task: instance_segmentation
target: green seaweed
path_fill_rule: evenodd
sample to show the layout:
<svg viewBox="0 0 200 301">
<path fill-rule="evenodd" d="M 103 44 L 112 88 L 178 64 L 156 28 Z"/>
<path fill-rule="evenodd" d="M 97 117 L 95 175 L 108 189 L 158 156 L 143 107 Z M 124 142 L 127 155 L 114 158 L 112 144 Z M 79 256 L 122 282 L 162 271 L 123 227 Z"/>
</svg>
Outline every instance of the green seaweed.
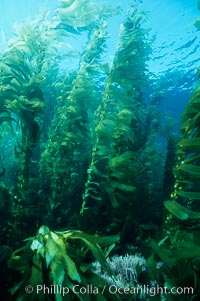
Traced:
<svg viewBox="0 0 200 301">
<path fill-rule="evenodd" d="M 99 237 L 101 236 L 87 234 L 81 231 L 71 230 L 60 232 L 52 231 L 51 232 L 47 226 L 42 226 L 39 229 L 35 237 L 27 239 L 28 243 L 23 247 L 17 250 L 12 253 L 8 263 L 10 269 L 16 269 L 21 272 L 21 280 L 11 290 L 12 294 L 15 294 L 16 298 L 15 300 L 27 300 L 27 296 L 24 292 L 24 286 L 27 282 L 35 289 L 31 297 L 34 300 L 45 300 L 45 294 L 41 294 L 40 299 L 36 292 L 36 286 L 45 284 L 48 276 L 48 282 L 52 285 L 65 286 L 69 287 L 68 300 L 74 300 L 74 285 L 80 284 L 83 288 L 93 284 L 100 289 L 105 285 L 105 281 L 92 272 L 88 263 L 84 261 L 89 250 L 95 258 L 93 259 L 98 261 L 103 269 L 110 275 L 112 275 L 112 271 L 107 263 L 106 258 L 100 245 L 104 247 L 110 244 L 115 244 L 119 239 L 118 235 L 107 237 Z M 56 300 L 64 300 L 64 296 L 58 292 L 55 292 L 55 296 Z M 88 293 L 83 299 L 81 296 L 81 300 L 93 300 Z M 109 300 L 106 291 L 102 300 Z M 118 300 L 117 294 L 112 300 Z"/>
<path fill-rule="evenodd" d="M 199 120 L 200 116 L 199 111 L 199 100 L 200 92 L 198 84 L 189 100 L 189 102 L 184 111 L 181 118 L 181 123 L 180 127 L 181 137 L 177 144 L 177 155 L 178 159 L 173 169 L 175 181 L 174 188 L 171 194 L 171 200 L 165 201 L 164 205 L 168 213 L 166 220 L 165 231 L 166 237 L 157 244 L 155 241 L 150 243 L 153 250 L 159 257 L 164 262 L 164 266 L 162 267 L 160 272 L 164 275 L 166 283 L 168 287 L 189 283 L 194 290 L 193 295 L 185 296 L 184 300 L 192 300 L 199 297 L 199 268 L 198 263 L 195 268 L 195 262 L 198 262 L 200 248 L 199 233 L 200 215 L 199 206 L 200 194 L 199 190 L 200 164 L 200 135 Z"/>
<path fill-rule="evenodd" d="M 183 206 L 177 202 L 173 201 L 165 201 L 164 204 L 167 210 L 173 215 L 179 219 L 184 221 L 189 219 L 199 220 L 200 218 L 200 213 L 196 212 L 193 211 Z"/>
<path fill-rule="evenodd" d="M 81 212 L 83 215 L 86 207 L 88 209 L 87 203 L 94 199 L 94 206 L 103 202 L 104 191 L 114 209 L 121 204 L 123 199 L 119 194 L 128 193 L 131 199 L 135 190 L 134 176 L 136 173 L 137 165 L 136 161 L 137 153 L 133 151 L 137 151 L 144 145 L 146 141 L 144 137 L 145 122 L 143 116 L 143 99 L 138 96 L 141 86 L 145 84 L 146 78 L 145 74 L 146 66 L 146 61 L 150 52 L 150 43 L 147 38 L 147 31 L 142 28 L 142 23 L 145 17 L 143 14 L 138 13 L 136 9 L 129 12 L 126 17 L 121 28 L 120 36 L 112 66 L 104 65 L 107 77 L 105 89 L 102 98 L 102 102 L 96 112 L 96 122 L 94 139 L 91 162 L 88 171 L 88 179 L 85 185 L 85 191 L 83 194 L 83 200 Z M 101 189 L 96 189 L 92 194 L 90 187 L 95 177 L 101 177 Z M 140 136 L 131 125 L 136 121 L 141 130 Z M 101 162 L 106 162 L 106 168 L 99 170 L 99 166 L 102 167 Z M 97 195 L 100 202 L 96 203 Z M 131 24 L 131 28 L 126 24 Z M 140 52 L 136 51 L 140 47 Z M 132 70 L 135 70 L 133 75 Z"/>
</svg>

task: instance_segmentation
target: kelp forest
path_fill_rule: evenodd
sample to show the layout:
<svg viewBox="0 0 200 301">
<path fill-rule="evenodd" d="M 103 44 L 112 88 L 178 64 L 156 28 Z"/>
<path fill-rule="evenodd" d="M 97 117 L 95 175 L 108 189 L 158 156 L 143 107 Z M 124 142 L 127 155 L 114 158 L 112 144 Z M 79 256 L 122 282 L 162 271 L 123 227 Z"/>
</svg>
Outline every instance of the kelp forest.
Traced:
<svg viewBox="0 0 200 301">
<path fill-rule="evenodd" d="M 146 26 L 147 13 L 139 10 L 139 6 L 134 2 L 126 12 L 122 7 L 82 0 L 59 0 L 56 10 L 53 14 L 43 9 L 40 13 L 18 26 L 6 45 L 1 45 L 0 62 L 0 264 L 1 269 L 0 284 L 0 301 L 7 301 L 66 301 L 113 301 L 126 300 L 197 301 L 200 297 L 200 103 L 200 85 L 196 86 L 181 117 L 179 134 L 174 130 L 171 118 L 165 118 L 159 108 L 160 101 L 163 97 L 162 91 L 157 90 L 149 95 L 150 76 L 148 65 L 154 42 L 151 31 Z M 123 22 L 119 29 L 118 42 L 110 60 L 107 55 L 108 29 L 110 19 L 117 15 L 123 15 Z M 76 52 L 70 45 L 72 39 L 78 40 L 84 37 L 86 41 L 80 52 Z M 159 144 L 161 140 L 166 144 L 166 152 L 161 151 Z M 78 62 L 75 67 L 72 62 L 75 58 Z M 199 20 L 194 24 L 199 28 Z M 174 294 L 173 288 L 178 288 Z"/>
</svg>

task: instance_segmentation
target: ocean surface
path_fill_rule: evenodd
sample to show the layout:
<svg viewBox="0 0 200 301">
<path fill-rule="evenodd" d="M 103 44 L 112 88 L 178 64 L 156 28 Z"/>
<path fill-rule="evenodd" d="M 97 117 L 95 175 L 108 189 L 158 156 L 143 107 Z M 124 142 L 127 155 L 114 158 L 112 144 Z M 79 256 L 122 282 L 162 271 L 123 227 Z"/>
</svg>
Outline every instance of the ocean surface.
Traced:
<svg viewBox="0 0 200 301">
<path fill-rule="evenodd" d="M 196 71 L 199 66 L 199 33 L 193 24 L 199 15 L 198 5 L 196 0 L 168 0 L 164 1 L 158 0 L 151 1 L 147 0 L 135 1 L 116 1 L 110 0 L 106 3 L 121 5 L 124 9 L 128 8 L 135 3 L 139 3 L 141 10 L 147 11 L 147 21 L 145 26 L 151 30 L 150 34 L 155 38 L 153 45 L 153 51 L 149 63 L 149 71 L 151 74 L 152 85 L 159 85 L 158 89 L 162 89 L 167 92 L 165 101 L 162 102 L 163 110 L 169 111 L 173 117 L 178 118 L 187 102 L 189 94 L 193 89 L 198 79 L 196 73 Z M 13 0 L 1 0 L 0 7 L 2 14 L 0 21 L 1 39 L 5 40 L 13 34 L 13 26 L 17 23 L 24 22 L 27 18 L 31 18 L 38 13 L 39 9 L 46 6 L 53 14 L 56 8 L 57 1 L 53 0 L 48 0 L 44 1 L 38 0 L 34 1 L 30 0 L 19 0 L 17 3 Z M 108 41 L 109 48 L 112 52 L 107 54 L 106 61 L 112 60 L 112 53 L 116 46 L 117 40 L 119 33 L 119 26 L 123 19 L 123 15 L 114 17 L 109 22 L 109 28 L 110 38 Z M 76 46 L 80 49 L 83 42 L 81 37 L 76 42 Z M 102 1 L 96 0 L 97 3 Z M 161 83 L 157 84 L 158 80 Z"/>
</svg>

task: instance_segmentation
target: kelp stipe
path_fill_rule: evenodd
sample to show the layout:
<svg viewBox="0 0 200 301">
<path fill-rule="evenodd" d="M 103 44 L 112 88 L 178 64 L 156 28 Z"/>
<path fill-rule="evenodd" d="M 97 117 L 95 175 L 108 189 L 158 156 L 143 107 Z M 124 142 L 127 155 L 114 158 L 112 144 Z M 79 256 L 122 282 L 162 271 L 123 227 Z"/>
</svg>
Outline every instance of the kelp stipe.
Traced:
<svg viewBox="0 0 200 301">
<path fill-rule="evenodd" d="M 98 79 L 101 75 L 100 62 L 102 53 L 105 49 L 106 30 L 107 22 L 102 19 L 93 29 L 90 35 L 86 48 L 81 56 L 78 69 L 71 83 L 70 89 L 62 95 L 58 94 L 55 112 L 49 132 L 47 142 L 44 143 L 40 161 L 40 173 L 42 181 L 50 188 L 49 195 L 50 210 L 53 210 L 59 203 L 66 207 L 71 208 L 70 199 L 72 199 L 78 191 L 80 195 L 84 187 L 85 175 L 83 167 L 87 165 L 91 147 L 91 130 L 93 123 L 89 115 L 93 114 L 95 109 L 98 105 L 100 96 L 97 90 Z M 78 194 L 76 200 L 80 203 L 81 199 L 78 201 Z M 69 200 L 67 204 L 62 201 Z M 76 206 L 80 205 L 77 203 Z"/>
</svg>

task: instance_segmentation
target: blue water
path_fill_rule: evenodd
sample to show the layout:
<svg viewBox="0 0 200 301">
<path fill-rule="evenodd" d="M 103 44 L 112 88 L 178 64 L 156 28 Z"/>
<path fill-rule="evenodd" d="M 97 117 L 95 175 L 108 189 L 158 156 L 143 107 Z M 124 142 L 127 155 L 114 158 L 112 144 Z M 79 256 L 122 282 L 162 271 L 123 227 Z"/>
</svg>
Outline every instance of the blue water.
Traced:
<svg viewBox="0 0 200 301">
<path fill-rule="evenodd" d="M 150 86 L 156 91 L 162 91 L 165 96 L 161 104 L 161 110 L 165 111 L 172 115 L 177 121 L 177 126 L 180 115 L 188 101 L 189 96 L 192 92 L 198 79 L 195 72 L 200 65 L 199 55 L 200 35 L 193 23 L 200 14 L 197 5 L 197 0 L 156 0 L 152 1 L 148 0 L 138 1 L 118 1 L 110 0 L 105 3 L 116 4 L 121 4 L 124 10 L 137 2 L 141 10 L 147 11 L 148 18 L 145 27 L 150 28 L 150 36 L 155 38 L 152 49 L 152 55 L 148 63 L 149 67 L 149 72 Z M 48 0 L 44 1 L 40 0 L 0 0 L 0 7 L 1 14 L 0 23 L 0 28 L 1 44 L 14 34 L 14 30 L 15 24 L 23 22 L 28 18 L 33 18 L 38 12 L 41 7 L 47 7 L 53 15 L 57 4 L 57 0 Z M 104 61 L 111 63 L 117 43 L 120 25 L 123 19 L 123 14 L 110 18 L 108 29 L 110 38 L 108 40 L 108 50 L 104 57 Z M 74 40 L 69 40 L 72 45 L 79 53 L 83 48 L 86 40 L 84 36 Z M 100 4 L 102 1 L 96 0 Z M 150 88 L 149 94 L 152 92 Z"/>
</svg>

